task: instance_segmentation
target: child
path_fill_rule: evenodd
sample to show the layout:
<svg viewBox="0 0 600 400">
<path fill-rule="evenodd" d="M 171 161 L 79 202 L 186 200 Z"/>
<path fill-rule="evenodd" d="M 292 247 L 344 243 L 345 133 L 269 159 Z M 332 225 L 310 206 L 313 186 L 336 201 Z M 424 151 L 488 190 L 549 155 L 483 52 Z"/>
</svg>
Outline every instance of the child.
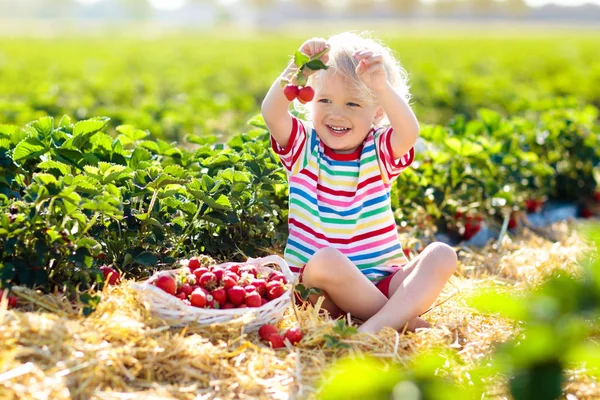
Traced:
<svg viewBox="0 0 600 400">
<path fill-rule="evenodd" d="M 348 313 L 366 322 L 359 327 L 360 332 L 376 332 L 386 325 L 401 331 L 407 323 L 408 330 L 429 326 L 427 322 L 417 317 L 432 305 L 457 266 L 457 256 L 452 248 L 442 243 L 432 243 L 417 257 L 408 263 L 400 244 L 390 201 L 390 188 L 395 177 L 414 160 L 413 146 L 418 136 L 419 125 L 407 101 L 409 97 L 406 82 L 406 74 L 387 48 L 368 38 L 350 33 L 344 33 L 328 39 L 313 38 L 302 44 L 299 51 L 311 57 L 328 49 L 320 58 L 330 68 L 310 74 L 307 84 L 315 89 L 315 98 L 306 106 L 311 121 L 302 121 L 289 114 L 289 103 L 280 85 L 280 77 L 274 82 L 262 104 L 262 114 L 271 134 L 272 146 L 286 168 L 289 182 L 289 236 L 284 256 L 294 272 L 299 272 L 301 281 L 307 287 L 321 288 L 325 299 L 323 306 L 334 316 Z M 292 61 L 281 76 L 288 76 L 297 69 Z M 314 303 L 319 296 L 312 295 L 310 301 Z"/>
</svg>

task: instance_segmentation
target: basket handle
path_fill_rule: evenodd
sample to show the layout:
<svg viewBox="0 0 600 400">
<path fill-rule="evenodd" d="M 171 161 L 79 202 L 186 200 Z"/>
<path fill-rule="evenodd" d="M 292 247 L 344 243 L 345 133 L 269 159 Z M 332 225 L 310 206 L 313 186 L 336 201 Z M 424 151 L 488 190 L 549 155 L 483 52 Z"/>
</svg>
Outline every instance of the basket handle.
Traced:
<svg viewBox="0 0 600 400">
<path fill-rule="evenodd" d="M 247 258 L 247 262 L 261 265 L 262 266 L 273 263 L 278 265 L 286 277 L 293 277 L 293 274 L 290 269 L 287 262 L 281 257 L 276 255 L 271 255 L 269 256 L 255 259 L 253 258 Z"/>
</svg>

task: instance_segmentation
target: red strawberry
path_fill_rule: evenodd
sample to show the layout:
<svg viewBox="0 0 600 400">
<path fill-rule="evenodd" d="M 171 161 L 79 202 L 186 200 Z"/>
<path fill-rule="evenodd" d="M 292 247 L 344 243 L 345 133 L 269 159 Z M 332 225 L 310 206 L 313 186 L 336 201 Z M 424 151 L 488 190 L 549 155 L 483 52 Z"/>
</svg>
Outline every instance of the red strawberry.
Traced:
<svg viewBox="0 0 600 400">
<path fill-rule="evenodd" d="M 207 301 L 206 294 L 199 288 L 193 291 L 190 297 L 190 301 L 192 306 L 199 307 L 204 307 L 207 303 Z"/>
<path fill-rule="evenodd" d="M 205 288 L 210 289 L 214 288 L 217 284 L 217 280 L 215 274 L 211 272 L 205 272 L 200 278 L 198 282 L 200 286 Z"/>
<path fill-rule="evenodd" d="M 223 278 L 223 280 L 222 282 L 225 289 L 229 289 L 232 287 L 237 285 L 237 278 L 234 278 L 233 274 L 229 275 L 226 274 Z"/>
<path fill-rule="evenodd" d="M 261 296 L 255 291 L 250 292 L 246 293 L 245 298 L 245 304 L 249 307 L 260 307 L 262 302 L 261 301 Z"/>
<path fill-rule="evenodd" d="M 267 296 L 269 300 L 272 300 L 279 297 L 285 293 L 285 289 L 283 285 L 284 284 L 279 281 L 271 281 L 267 283 Z"/>
<path fill-rule="evenodd" d="M 192 295 L 190 294 L 194 291 L 193 290 L 189 283 L 184 283 L 179 290 L 180 292 L 185 294 L 187 296 Z"/>
<path fill-rule="evenodd" d="M 193 271 L 193 273 L 198 281 L 199 281 L 200 277 L 205 273 L 210 271 L 207 268 L 203 267 L 199 267 Z"/>
<path fill-rule="evenodd" d="M 243 267 L 241 271 L 249 274 L 252 275 L 253 278 L 256 278 L 258 271 L 256 267 L 252 266 L 245 266 L 247 267 Z"/>
<path fill-rule="evenodd" d="M 225 270 L 219 267 L 213 269 L 212 272 L 215 276 L 217 282 L 221 282 L 225 272 Z"/>
<path fill-rule="evenodd" d="M 104 265 L 100 267 L 100 269 L 103 273 L 105 280 L 109 285 L 113 285 L 117 284 L 120 280 L 120 276 L 119 272 L 108 266 Z"/>
<path fill-rule="evenodd" d="M 291 328 L 285 332 L 284 337 L 288 339 L 290 343 L 295 344 L 299 342 L 302 339 L 303 335 L 299 328 Z"/>
<path fill-rule="evenodd" d="M 249 284 L 244 287 L 244 288 L 248 294 L 250 292 L 256 291 L 256 287 L 250 284 Z"/>
<path fill-rule="evenodd" d="M 403 249 L 403 253 L 404 253 L 406 257 L 410 257 L 411 255 L 411 250 L 406 248 Z"/>
<path fill-rule="evenodd" d="M 157 278 L 155 282 L 155 286 L 159 288 L 172 295 L 176 294 L 177 285 L 174 277 L 170 275 L 162 275 Z"/>
<path fill-rule="evenodd" d="M 234 309 L 235 307 L 235 305 L 229 302 L 227 302 L 220 308 L 223 309 Z"/>
<path fill-rule="evenodd" d="M 245 295 L 246 293 L 244 288 L 236 285 L 226 291 L 230 302 L 237 306 L 239 306 L 244 303 Z"/>
<path fill-rule="evenodd" d="M 182 300 L 183 300 L 187 299 L 187 295 L 183 292 L 180 292 L 176 294 L 176 297 Z"/>
<path fill-rule="evenodd" d="M 277 334 L 272 334 L 267 339 L 271 345 L 271 347 L 275 349 L 285 347 L 284 340 L 284 339 L 281 335 Z"/>
<path fill-rule="evenodd" d="M 256 288 L 256 290 L 261 296 L 265 294 L 266 292 L 266 281 L 263 279 L 255 279 L 251 280 L 250 284 Z"/>
<path fill-rule="evenodd" d="M 207 303 L 205 307 L 205 308 L 214 309 L 219 309 L 220 307 L 219 303 L 213 298 L 212 297 L 209 301 L 207 297 Z"/>
<path fill-rule="evenodd" d="M 299 90 L 298 97 L 298 99 L 305 102 L 309 102 L 313 100 L 315 93 L 313 88 L 309 86 L 305 86 Z"/>
<path fill-rule="evenodd" d="M 261 306 L 267 303 L 269 301 L 263 297 L 261 297 Z"/>
<path fill-rule="evenodd" d="M 582 217 L 588 219 L 586 218 L 591 218 L 593 216 L 593 212 L 588 208 L 584 208 L 582 211 Z"/>
<path fill-rule="evenodd" d="M 525 205 L 528 212 L 537 212 L 538 210 L 538 201 L 535 199 L 528 199 L 525 201 Z"/>
<path fill-rule="evenodd" d="M 283 92 L 286 98 L 290 101 L 292 101 L 298 96 L 299 90 L 298 86 L 291 84 L 289 84 L 284 87 Z"/>
<path fill-rule="evenodd" d="M 288 282 L 287 279 L 284 274 L 278 271 L 273 271 L 269 276 L 268 280 L 271 281 L 279 281 L 285 284 L 286 283 Z"/>
<path fill-rule="evenodd" d="M 227 270 L 236 274 L 237 275 L 239 275 L 239 264 L 233 264 L 226 267 Z"/>
<path fill-rule="evenodd" d="M 516 218 L 511 217 L 509 220 L 508 225 L 508 229 L 513 229 L 517 227 L 517 223 L 515 219 Z"/>
<path fill-rule="evenodd" d="M 16 296 L 8 295 L 7 298 L 8 306 L 9 308 L 13 308 L 17 306 L 18 301 Z M 4 290 L 0 290 L 0 300 L 2 299 L 4 294 Z"/>
<path fill-rule="evenodd" d="M 188 263 L 188 267 L 190 270 L 192 272 L 198 268 L 200 267 L 200 263 L 198 259 L 196 258 L 191 258 Z"/>
<path fill-rule="evenodd" d="M 258 331 L 259 337 L 263 340 L 268 340 L 269 336 L 273 334 L 277 334 L 279 333 L 277 327 L 271 324 L 265 324 L 260 327 Z"/>
<path fill-rule="evenodd" d="M 227 294 L 224 288 L 219 288 L 212 291 L 211 294 L 215 300 L 215 301 L 219 303 L 219 305 L 223 305 L 226 303 L 227 299 Z"/>
</svg>

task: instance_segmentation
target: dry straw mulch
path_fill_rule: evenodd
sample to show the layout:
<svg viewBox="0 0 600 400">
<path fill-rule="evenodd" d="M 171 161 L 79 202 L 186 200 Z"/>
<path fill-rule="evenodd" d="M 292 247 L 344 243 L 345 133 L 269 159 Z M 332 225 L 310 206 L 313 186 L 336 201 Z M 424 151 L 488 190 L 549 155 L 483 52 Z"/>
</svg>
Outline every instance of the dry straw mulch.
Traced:
<svg viewBox="0 0 600 400">
<path fill-rule="evenodd" d="M 401 334 L 388 327 L 375 335 L 353 335 L 343 340 L 351 347 L 331 349 L 325 346 L 324 335 L 333 334 L 334 322 L 318 308 L 288 309 L 280 325 L 282 329 L 299 324 L 305 332 L 304 340 L 296 347 L 274 350 L 259 341 L 256 333 L 243 333 L 243 322 L 203 327 L 191 325 L 183 328 L 171 328 L 147 312 L 138 302 L 134 291 L 126 284 L 105 288 L 99 308 L 87 318 L 80 315 L 80 309 L 59 295 L 44 295 L 25 289 L 18 290 L 19 308 L 7 311 L 6 302 L 0 305 L 0 399 L 228 399 L 263 398 L 267 399 L 316 398 L 323 374 L 333 362 L 348 355 L 374 355 L 389 363 L 406 363 L 418 352 L 441 347 L 452 349 L 462 362 L 461 367 L 439 372 L 454 377 L 457 382 L 468 385 L 470 381 L 469 370 L 492 352 L 494 345 L 509 340 L 518 328 L 513 322 L 479 314 L 467 306 L 465 300 L 474 290 L 484 287 L 502 285 L 516 293 L 539 284 L 550 272 L 560 269 L 576 275 L 579 271 L 576 257 L 588 248 L 568 223 L 554 225 L 552 232 L 558 238 L 557 243 L 526 231 L 517 239 L 506 238 L 499 247 L 492 243 L 482 250 L 459 249 L 460 268 L 446 287 L 437 304 L 424 316 L 434 327 L 414 333 Z M 599 383 L 584 370 L 572 370 L 566 388 L 570 400 L 600 398 Z M 503 378 L 489 384 L 488 398 L 508 398 Z"/>
</svg>

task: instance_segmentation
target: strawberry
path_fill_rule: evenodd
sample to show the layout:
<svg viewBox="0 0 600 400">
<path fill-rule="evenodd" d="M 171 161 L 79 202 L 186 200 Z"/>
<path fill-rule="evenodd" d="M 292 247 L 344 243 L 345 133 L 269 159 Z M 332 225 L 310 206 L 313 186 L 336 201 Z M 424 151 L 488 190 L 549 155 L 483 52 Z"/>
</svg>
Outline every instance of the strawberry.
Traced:
<svg viewBox="0 0 600 400">
<path fill-rule="evenodd" d="M 190 301 L 192 306 L 199 307 L 204 307 L 207 303 L 207 301 L 206 294 L 199 288 L 193 291 L 190 297 Z"/>
<path fill-rule="evenodd" d="M 236 308 L 235 305 L 229 302 L 225 302 L 221 308 L 222 309 L 232 309 Z"/>
<path fill-rule="evenodd" d="M 271 324 L 265 324 L 260 327 L 258 331 L 259 337 L 263 340 L 268 340 L 269 336 L 273 334 L 277 334 L 279 333 L 277 327 Z"/>
<path fill-rule="evenodd" d="M 516 218 L 511 217 L 509 220 L 508 225 L 508 229 L 513 229 L 517 227 L 517 223 L 515 219 Z"/>
<path fill-rule="evenodd" d="M 236 307 L 240 309 L 242 308 L 246 308 L 249 307 L 245 304 L 242 304 L 238 306 Z"/>
<path fill-rule="evenodd" d="M 277 334 L 271 334 L 267 339 L 271 345 L 271 347 L 275 349 L 285 347 L 284 340 L 284 339 L 281 335 Z"/>
<path fill-rule="evenodd" d="M 225 289 L 229 289 L 232 287 L 237 285 L 237 276 L 236 276 L 233 274 L 227 274 L 227 272 L 223 278 L 222 282 Z"/>
<path fill-rule="evenodd" d="M 406 257 L 410 257 L 411 255 L 411 250 L 407 248 L 405 248 L 403 249 L 403 253 L 404 253 Z"/>
<path fill-rule="evenodd" d="M 188 263 L 188 267 L 190 270 L 192 272 L 200 267 L 200 263 L 198 259 L 196 258 L 191 258 Z"/>
<path fill-rule="evenodd" d="M 237 306 L 241 306 L 244 302 L 245 296 L 246 293 L 244 288 L 236 285 L 226 291 L 230 302 Z"/>
<path fill-rule="evenodd" d="M 207 268 L 203 267 L 199 267 L 193 271 L 193 273 L 198 281 L 199 281 L 200 277 L 205 273 L 210 271 Z"/>
<path fill-rule="evenodd" d="M 220 307 L 219 303 L 213 298 L 212 297 L 209 301 L 207 297 L 207 303 L 205 307 L 205 308 L 214 309 L 219 309 Z"/>
<path fill-rule="evenodd" d="M 200 278 L 198 282 L 200 286 L 205 288 L 210 289 L 214 288 L 217 284 L 217 280 L 215 274 L 211 272 L 205 272 Z"/>
<path fill-rule="evenodd" d="M 284 88 L 283 92 L 285 96 L 289 101 L 293 101 L 298 95 L 299 94 L 299 90 L 298 86 L 291 84 L 287 84 Z"/>
<path fill-rule="evenodd" d="M 272 300 L 279 297 L 285 293 L 285 289 L 283 283 L 279 281 L 271 281 L 267 283 L 267 296 L 269 300 Z"/>
<path fill-rule="evenodd" d="M 18 301 L 16 296 L 8 295 L 7 297 L 8 307 L 11 308 L 15 308 L 17 305 Z M 4 290 L 0 290 L 0 300 L 2 299 L 4 294 Z"/>
<path fill-rule="evenodd" d="M 230 272 L 232 272 L 236 274 L 237 275 L 239 275 L 239 268 L 240 268 L 239 264 L 232 264 L 225 268 Z"/>
<path fill-rule="evenodd" d="M 245 304 L 249 307 L 260 307 L 262 302 L 261 301 L 261 296 L 255 291 L 251 291 L 253 292 L 247 292 L 245 296 Z"/>
<path fill-rule="evenodd" d="M 266 294 L 266 281 L 263 279 L 254 279 L 250 281 L 250 285 L 251 285 L 255 287 L 257 292 L 262 296 L 262 295 Z"/>
<path fill-rule="evenodd" d="M 244 287 L 245 291 L 246 289 L 246 293 L 247 293 L 251 292 L 256 291 L 256 287 L 250 284 L 249 284 Z"/>
<path fill-rule="evenodd" d="M 286 283 L 288 282 L 287 279 L 283 273 L 278 271 L 273 271 L 269 276 L 268 280 L 271 281 L 279 281 L 285 284 Z"/>
<path fill-rule="evenodd" d="M 219 305 L 223 305 L 226 303 L 227 299 L 227 294 L 224 288 L 219 288 L 212 291 L 211 294 L 215 300 Z"/>
<path fill-rule="evenodd" d="M 157 278 L 155 282 L 155 286 L 172 295 L 176 294 L 177 285 L 174 277 L 170 275 L 162 275 Z"/>
<path fill-rule="evenodd" d="M 179 298 L 179 299 L 183 300 L 187 299 L 187 295 L 183 292 L 178 292 L 180 293 L 177 293 L 175 297 Z"/>
<path fill-rule="evenodd" d="M 305 102 L 309 102 L 313 100 L 315 93 L 313 88 L 309 86 L 305 86 L 300 89 L 298 95 L 298 99 Z"/>
<path fill-rule="evenodd" d="M 120 280 L 120 276 L 119 272 L 108 266 L 104 265 L 100 267 L 100 269 L 103 273 L 105 280 L 109 285 L 113 285 L 117 284 Z"/>
<path fill-rule="evenodd" d="M 302 339 L 303 335 L 299 328 L 291 328 L 285 332 L 284 337 L 288 339 L 290 343 L 295 344 L 299 342 Z"/>
<path fill-rule="evenodd" d="M 588 208 L 584 208 L 582 211 L 582 217 L 587 219 L 590 218 L 594 215 L 592 211 Z"/>
<path fill-rule="evenodd" d="M 263 297 L 261 297 L 261 306 L 267 303 L 269 301 Z"/>
<path fill-rule="evenodd" d="M 211 272 L 215 275 L 217 283 L 221 281 L 224 275 L 225 271 L 223 268 L 217 267 L 219 268 L 214 268 Z"/>
<path fill-rule="evenodd" d="M 241 269 L 241 271 L 246 273 L 252 275 L 253 278 L 256 278 L 258 271 L 256 267 L 252 266 L 246 266 Z"/>
<path fill-rule="evenodd" d="M 181 294 L 182 293 L 183 293 L 187 296 L 192 295 L 190 294 L 194 291 L 193 290 L 189 283 L 184 283 L 179 290 Z"/>
<path fill-rule="evenodd" d="M 186 278 L 186 282 L 190 285 L 192 286 L 196 285 L 197 281 L 197 280 L 194 274 L 188 274 Z"/>
</svg>

